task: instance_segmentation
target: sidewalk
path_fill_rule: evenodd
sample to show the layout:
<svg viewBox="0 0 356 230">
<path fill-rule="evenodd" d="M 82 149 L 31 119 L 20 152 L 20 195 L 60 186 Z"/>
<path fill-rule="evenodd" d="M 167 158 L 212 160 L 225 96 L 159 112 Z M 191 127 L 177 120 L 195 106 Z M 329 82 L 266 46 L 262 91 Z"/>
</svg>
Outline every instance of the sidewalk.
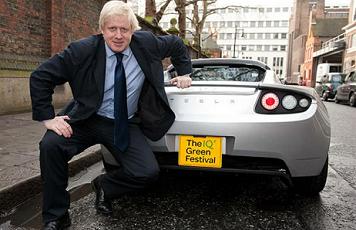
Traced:
<svg viewBox="0 0 356 230">
<path fill-rule="evenodd" d="M 4 210 L 8 205 L 21 202 L 21 200 L 26 199 L 26 195 L 33 195 L 31 194 L 23 194 L 33 192 L 40 191 L 40 176 L 39 157 L 38 144 L 45 132 L 44 126 L 39 122 L 33 121 L 31 117 L 32 113 L 23 113 L 12 115 L 0 115 L 0 202 L 0 210 Z M 70 162 L 70 169 L 72 174 L 79 171 L 100 160 L 101 158 L 99 151 L 101 145 L 95 145 L 73 158 Z"/>
</svg>

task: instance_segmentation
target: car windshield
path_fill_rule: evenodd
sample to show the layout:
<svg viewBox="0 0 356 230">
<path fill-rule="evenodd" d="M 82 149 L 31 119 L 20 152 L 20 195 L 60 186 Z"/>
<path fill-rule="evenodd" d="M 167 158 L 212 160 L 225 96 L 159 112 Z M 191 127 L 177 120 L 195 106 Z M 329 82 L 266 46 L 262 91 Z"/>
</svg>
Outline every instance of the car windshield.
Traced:
<svg viewBox="0 0 356 230">
<path fill-rule="evenodd" d="M 345 76 L 341 74 L 335 74 L 337 75 L 332 75 L 332 77 L 331 82 L 338 83 L 343 81 Z"/>
<path fill-rule="evenodd" d="M 264 75 L 264 71 L 256 67 L 246 66 L 194 66 L 192 71 L 191 77 L 193 81 L 238 81 L 253 82 L 257 82 L 262 80 Z"/>
</svg>

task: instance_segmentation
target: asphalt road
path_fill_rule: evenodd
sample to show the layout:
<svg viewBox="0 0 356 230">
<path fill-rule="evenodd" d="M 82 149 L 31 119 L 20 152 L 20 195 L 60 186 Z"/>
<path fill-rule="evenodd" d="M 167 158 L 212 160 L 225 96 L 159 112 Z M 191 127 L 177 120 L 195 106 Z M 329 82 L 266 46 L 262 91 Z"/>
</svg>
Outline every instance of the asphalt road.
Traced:
<svg viewBox="0 0 356 230">
<path fill-rule="evenodd" d="M 325 102 L 331 119 L 332 131 L 332 137 L 330 149 L 329 172 L 327 183 L 325 188 L 318 197 L 307 198 L 290 193 L 287 187 L 279 178 L 263 176 L 228 175 L 224 174 L 171 172 L 163 174 L 155 186 L 139 193 L 124 196 L 114 202 L 114 217 L 105 217 L 96 214 L 93 203 L 95 198 L 88 184 L 77 187 L 77 185 L 88 181 L 102 171 L 102 164 L 97 164 L 71 179 L 73 198 L 70 211 L 73 223 L 71 229 L 237 229 L 338 229 L 356 229 L 356 131 L 356 109 L 345 105 L 339 105 L 332 102 Z M 38 196 L 12 212 L 5 223 L 0 224 L 0 229 L 23 229 L 38 228 L 40 223 L 40 201 Z"/>
</svg>

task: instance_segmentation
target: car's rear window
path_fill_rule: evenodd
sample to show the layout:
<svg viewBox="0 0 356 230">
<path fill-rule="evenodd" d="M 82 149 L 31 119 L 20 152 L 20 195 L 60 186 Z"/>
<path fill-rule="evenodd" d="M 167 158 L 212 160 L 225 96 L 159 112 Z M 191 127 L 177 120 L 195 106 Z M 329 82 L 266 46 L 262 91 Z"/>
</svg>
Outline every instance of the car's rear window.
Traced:
<svg viewBox="0 0 356 230">
<path fill-rule="evenodd" d="M 346 75 L 338 74 L 334 74 L 336 75 L 332 75 L 331 83 L 332 82 L 336 82 L 334 83 L 341 82 L 344 80 L 345 76 Z"/>
<path fill-rule="evenodd" d="M 236 81 L 253 82 L 257 82 L 262 80 L 264 76 L 264 71 L 259 68 L 255 67 L 247 66 L 226 66 L 193 66 L 193 70 L 191 75 L 190 75 L 193 81 Z"/>
</svg>

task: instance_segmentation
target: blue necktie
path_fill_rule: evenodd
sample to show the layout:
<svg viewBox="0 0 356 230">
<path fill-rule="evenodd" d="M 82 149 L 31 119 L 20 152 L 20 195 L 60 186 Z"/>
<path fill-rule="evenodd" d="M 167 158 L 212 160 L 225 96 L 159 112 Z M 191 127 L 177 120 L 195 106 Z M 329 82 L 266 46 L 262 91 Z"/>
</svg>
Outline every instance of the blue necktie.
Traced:
<svg viewBox="0 0 356 230">
<path fill-rule="evenodd" d="M 114 116 L 115 120 L 114 143 L 117 148 L 122 152 L 124 152 L 127 150 L 129 142 L 128 124 L 127 103 L 127 98 L 126 79 L 123 65 L 122 62 L 123 53 L 116 53 L 117 63 L 115 69 L 114 93 Z"/>
</svg>

